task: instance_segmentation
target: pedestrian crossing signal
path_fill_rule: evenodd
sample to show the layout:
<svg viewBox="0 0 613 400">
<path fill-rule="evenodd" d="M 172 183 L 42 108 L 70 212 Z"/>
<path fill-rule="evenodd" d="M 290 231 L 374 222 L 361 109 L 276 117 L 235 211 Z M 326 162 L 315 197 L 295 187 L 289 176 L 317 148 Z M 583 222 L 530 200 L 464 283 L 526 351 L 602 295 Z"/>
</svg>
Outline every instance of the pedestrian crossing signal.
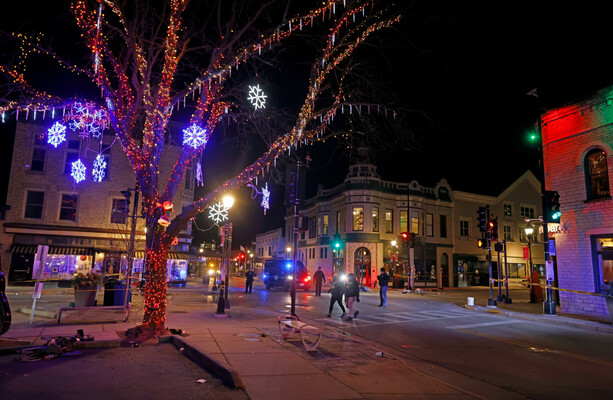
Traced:
<svg viewBox="0 0 613 400">
<path fill-rule="evenodd" d="M 484 249 L 488 247 L 487 244 L 487 240 L 485 239 L 478 239 L 477 243 L 478 247 Z"/>
</svg>

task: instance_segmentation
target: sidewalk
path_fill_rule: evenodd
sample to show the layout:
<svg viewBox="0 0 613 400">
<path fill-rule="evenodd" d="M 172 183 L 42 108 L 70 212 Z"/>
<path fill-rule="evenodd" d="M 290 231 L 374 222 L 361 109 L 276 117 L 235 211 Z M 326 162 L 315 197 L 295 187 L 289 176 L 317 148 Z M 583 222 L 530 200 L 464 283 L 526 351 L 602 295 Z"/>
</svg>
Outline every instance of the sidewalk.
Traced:
<svg viewBox="0 0 613 400">
<path fill-rule="evenodd" d="M 317 353 L 306 353 L 300 340 L 283 341 L 277 327 L 276 319 L 281 313 L 254 308 L 232 307 L 226 318 L 215 318 L 215 303 L 175 304 L 170 297 L 167 318 L 167 327 L 187 331 L 187 336 L 174 335 L 168 338 L 190 358 L 233 386 L 244 387 L 251 399 L 325 399 L 364 399 L 448 398 L 461 399 L 486 398 L 508 399 L 517 398 L 514 394 L 483 382 L 463 382 L 463 387 L 478 388 L 478 394 L 453 386 L 448 379 L 437 379 L 435 371 L 430 371 L 430 376 L 420 372 L 431 369 L 418 361 L 407 363 L 393 350 L 366 340 L 335 327 L 323 326 L 323 337 Z M 412 293 L 401 295 L 410 297 L 423 296 L 434 300 L 451 302 L 461 306 L 466 304 L 466 297 L 475 297 L 475 311 L 502 313 L 510 317 L 532 319 L 540 322 L 564 324 L 613 333 L 613 326 L 605 321 L 584 320 L 568 316 L 542 316 L 542 304 L 528 304 L 527 289 L 509 291 L 514 304 L 502 305 L 495 309 L 486 306 L 489 295 L 489 288 L 460 288 L 426 292 L 422 294 Z M 53 322 L 32 327 L 17 322 L 3 337 L 37 344 L 41 336 L 74 335 L 77 329 L 83 329 L 86 334 L 95 336 L 94 342 L 82 342 L 92 346 L 119 346 L 120 337 L 116 334 L 136 325 L 141 320 L 142 297 L 134 296 L 133 312 L 126 323 L 71 325 L 57 325 Z M 472 380 L 463 376 L 458 379 Z"/>
</svg>

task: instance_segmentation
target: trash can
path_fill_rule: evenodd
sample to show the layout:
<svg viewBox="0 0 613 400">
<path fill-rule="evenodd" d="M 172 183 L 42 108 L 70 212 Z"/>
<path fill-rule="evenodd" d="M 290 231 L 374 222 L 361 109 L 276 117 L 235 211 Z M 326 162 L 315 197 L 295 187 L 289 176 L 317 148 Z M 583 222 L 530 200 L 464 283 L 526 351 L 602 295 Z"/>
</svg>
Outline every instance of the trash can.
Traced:
<svg viewBox="0 0 613 400">
<path fill-rule="evenodd" d="M 106 279 L 104 285 L 104 295 L 103 306 L 114 306 L 115 286 L 118 281 L 117 279 Z"/>
<path fill-rule="evenodd" d="M 123 306 L 126 293 L 126 282 L 115 279 L 109 279 L 104 285 L 105 289 L 104 296 L 104 306 Z M 131 291 L 128 291 L 128 302 L 132 301 L 131 300 Z"/>
</svg>

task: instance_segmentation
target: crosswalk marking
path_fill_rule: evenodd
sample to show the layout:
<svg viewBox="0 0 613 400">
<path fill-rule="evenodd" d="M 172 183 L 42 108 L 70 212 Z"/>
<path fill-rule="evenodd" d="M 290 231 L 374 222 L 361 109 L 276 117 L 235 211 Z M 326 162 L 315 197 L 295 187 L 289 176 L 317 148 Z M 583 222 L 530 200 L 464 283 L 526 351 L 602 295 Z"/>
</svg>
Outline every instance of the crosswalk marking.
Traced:
<svg viewBox="0 0 613 400">
<path fill-rule="evenodd" d="M 349 326 L 354 325 L 362 326 L 377 325 L 391 324 L 406 323 L 418 321 L 465 318 L 467 314 L 460 311 L 417 311 L 415 312 L 403 312 L 395 313 L 373 314 L 360 314 L 359 317 L 350 322 L 339 318 L 322 318 L 317 321 L 324 321 L 332 324 Z"/>
<path fill-rule="evenodd" d="M 506 324 L 523 322 L 523 321 L 509 319 L 502 321 L 487 322 L 471 324 L 460 325 L 448 326 L 445 328 L 452 329 L 467 329 L 481 327 L 500 325 Z"/>
</svg>

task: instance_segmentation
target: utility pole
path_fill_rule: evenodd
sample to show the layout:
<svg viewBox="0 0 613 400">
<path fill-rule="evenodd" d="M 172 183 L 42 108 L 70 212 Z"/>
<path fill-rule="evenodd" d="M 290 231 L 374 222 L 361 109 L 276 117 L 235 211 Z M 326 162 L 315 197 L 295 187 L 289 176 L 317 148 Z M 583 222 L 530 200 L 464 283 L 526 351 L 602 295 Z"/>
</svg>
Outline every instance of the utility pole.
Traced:
<svg viewBox="0 0 613 400">
<path fill-rule="evenodd" d="M 293 205 L 294 219 L 293 246 L 293 268 L 291 288 L 290 292 L 291 302 L 290 312 L 292 316 L 296 316 L 295 312 L 296 294 L 297 263 L 297 249 L 299 229 L 298 224 L 299 216 L 298 211 L 300 192 L 299 188 L 300 176 L 300 167 L 304 166 L 304 167 L 308 168 L 310 160 L 308 153 L 304 162 L 297 157 L 296 160 L 296 164 L 295 181 L 293 185 L 294 199 Z"/>
<path fill-rule="evenodd" d="M 139 194 L 139 187 L 137 182 L 135 188 L 133 210 L 131 216 L 130 214 L 131 224 L 130 237 L 128 247 L 127 261 L 128 263 L 127 273 L 126 288 L 124 295 L 124 303 L 123 301 L 124 309 L 127 305 L 130 293 L 131 287 L 131 282 L 133 266 L 133 262 L 135 254 L 135 243 L 138 208 Z"/>
</svg>

